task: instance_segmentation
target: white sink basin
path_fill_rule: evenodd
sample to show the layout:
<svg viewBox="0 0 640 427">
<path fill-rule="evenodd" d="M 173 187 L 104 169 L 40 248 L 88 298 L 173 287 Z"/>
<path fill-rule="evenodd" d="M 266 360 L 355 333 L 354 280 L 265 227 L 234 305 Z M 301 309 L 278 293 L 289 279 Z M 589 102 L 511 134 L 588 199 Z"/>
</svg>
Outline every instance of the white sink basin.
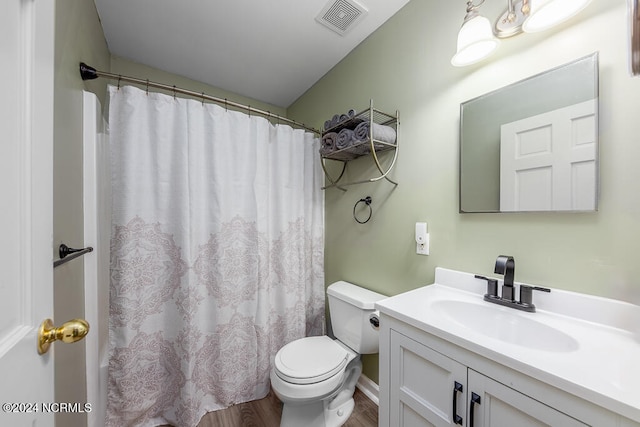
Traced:
<svg viewBox="0 0 640 427">
<path fill-rule="evenodd" d="M 446 316 L 449 321 L 456 323 L 475 332 L 500 341 L 532 349 L 553 352 L 570 352 L 578 350 L 579 346 L 578 341 L 562 331 L 530 318 L 537 314 L 522 313 L 510 308 L 505 308 L 490 303 L 484 304 L 459 300 L 437 300 L 430 305 L 430 309 L 436 311 L 442 316 Z"/>
</svg>

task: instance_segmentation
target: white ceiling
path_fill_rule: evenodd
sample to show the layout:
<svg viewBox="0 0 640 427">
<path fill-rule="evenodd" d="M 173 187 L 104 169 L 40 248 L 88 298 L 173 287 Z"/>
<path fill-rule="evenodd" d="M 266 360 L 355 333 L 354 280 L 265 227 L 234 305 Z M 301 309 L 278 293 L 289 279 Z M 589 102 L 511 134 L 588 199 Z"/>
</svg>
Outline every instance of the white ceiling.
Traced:
<svg viewBox="0 0 640 427">
<path fill-rule="evenodd" d="M 360 22 L 354 25 L 346 35 L 342 36 L 316 22 L 315 18 L 331 0 L 95 0 L 107 42 L 112 54 L 165 71 L 180 75 L 281 107 L 288 107 L 363 40 L 405 5 L 410 0 L 356 0 L 369 11 Z"/>
</svg>

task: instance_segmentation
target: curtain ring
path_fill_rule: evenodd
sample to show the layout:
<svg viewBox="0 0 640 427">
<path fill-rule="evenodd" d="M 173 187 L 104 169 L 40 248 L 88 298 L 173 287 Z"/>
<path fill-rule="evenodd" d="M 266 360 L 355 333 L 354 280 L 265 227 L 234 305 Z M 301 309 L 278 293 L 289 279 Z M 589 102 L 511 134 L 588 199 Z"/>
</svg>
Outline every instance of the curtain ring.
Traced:
<svg viewBox="0 0 640 427">
<path fill-rule="evenodd" d="M 206 93 L 202 92 L 202 106 L 204 106 L 205 98 L 205 94 Z"/>
<path fill-rule="evenodd" d="M 372 206 L 371 208 L 372 198 L 368 196 L 359 200 L 358 200 L 354 206 L 353 211 L 353 216 L 356 222 L 360 223 L 361 224 L 367 223 L 371 218 L 372 214 Z M 363 221 L 359 220 L 356 215 L 356 210 L 358 205 L 363 202 L 369 207 L 369 213 L 367 218 Z"/>
<path fill-rule="evenodd" d="M 227 98 L 224 99 L 225 111 L 228 112 Z"/>
<path fill-rule="evenodd" d="M 119 75 L 118 78 L 117 88 L 119 91 L 120 87 L 121 77 L 123 76 Z"/>
<path fill-rule="evenodd" d="M 148 97 L 149 93 L 149 81 L 147 78 L 146 83 L 146 94 Z"/>
<path fill-rule="evenodd" d="M 174 100 L 176 99 L 176 95 L 177 95 L 176 91 L 176 87 L 177 86 L 173 85 L 173 94 Z"/>
</svg>

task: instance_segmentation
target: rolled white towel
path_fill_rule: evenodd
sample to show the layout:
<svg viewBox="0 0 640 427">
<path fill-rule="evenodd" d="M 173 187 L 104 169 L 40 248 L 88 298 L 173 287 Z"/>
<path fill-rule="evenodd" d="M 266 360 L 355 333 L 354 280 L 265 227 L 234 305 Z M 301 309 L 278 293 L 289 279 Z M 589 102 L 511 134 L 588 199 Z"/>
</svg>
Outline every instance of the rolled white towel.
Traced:
<svg viewBox="0 0 640 427">
<path fill-rule="evenodd" d="M 370 122 L 362 122 L 354 129 L 354 137 L 357 142 L 369 141 L 369 136 L 375 140 L 384 142 L 390 144 L 396 144 L 396 133 L 395 129 L 389 126 L 373 123 L 372 131 L 370 135 Z M 375 150 L 384 148 L 384 144 L 374 143 Z M 370 146 L 366 144 L 366 150 L 370 150 Z"/>
</svg>

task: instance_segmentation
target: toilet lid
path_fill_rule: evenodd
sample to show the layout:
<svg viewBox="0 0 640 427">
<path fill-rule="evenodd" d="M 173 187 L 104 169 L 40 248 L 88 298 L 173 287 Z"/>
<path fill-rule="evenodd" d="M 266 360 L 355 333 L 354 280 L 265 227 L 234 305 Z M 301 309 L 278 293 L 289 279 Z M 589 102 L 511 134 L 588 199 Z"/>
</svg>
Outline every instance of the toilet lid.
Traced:
<svg viewBox="0 0 640 427">
<path fill-rule="evenodd" d="M 344 369 L 348 361 L 349 352 L 326 335 L 299 339 L 289 343 L 280 349 L 276 355 L 275 362 L 276 374 L 285 381 L 297 384 L 309 384 L 319 382 L 331 377 Z"/>
</svg>

